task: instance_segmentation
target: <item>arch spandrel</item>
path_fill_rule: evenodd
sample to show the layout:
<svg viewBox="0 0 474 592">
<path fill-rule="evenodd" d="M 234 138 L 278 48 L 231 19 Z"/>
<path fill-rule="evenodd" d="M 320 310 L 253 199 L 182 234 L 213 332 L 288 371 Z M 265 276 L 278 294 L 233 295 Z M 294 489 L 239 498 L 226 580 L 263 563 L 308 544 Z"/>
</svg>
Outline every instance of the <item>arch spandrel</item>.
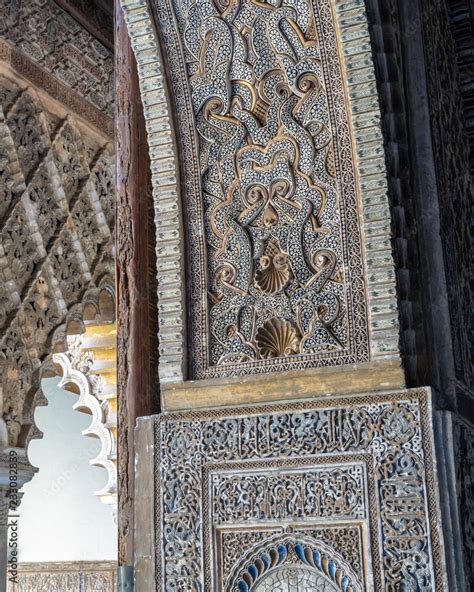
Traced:
<svg viewBox="0 0 474 592">
<path fill-rule="evenodd" d="M 397 312 L 384 153 L 377 93 L 364 2 L 329 2 L 237 3 L 229 4 L 159 0 L 150 3 L 122 1 L 139 68 L 154 180 L 160 315 L 160 374 L 162 383 L 324 367 L 358 365 L 399 360 Z"/>
</svg>

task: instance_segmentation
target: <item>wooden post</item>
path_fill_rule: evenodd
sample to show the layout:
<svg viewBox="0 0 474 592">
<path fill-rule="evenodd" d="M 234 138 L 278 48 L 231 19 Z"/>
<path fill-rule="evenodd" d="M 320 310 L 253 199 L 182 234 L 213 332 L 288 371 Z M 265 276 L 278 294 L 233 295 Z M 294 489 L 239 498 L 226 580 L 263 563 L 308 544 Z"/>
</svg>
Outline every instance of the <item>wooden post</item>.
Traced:
<svg viewBox="0 0 474 592">
<path fill-rule="evenodd" d="M 137 67 L 119 2 L 115 1 L 116 145 L 116 243 L 117 329 L 118 446 L 118 483 L 119 491 L 118 514 L 119 542 L 119 565 L 133 565 L 134 491 L 134 430 L 137 418 L 158 411 L 157 345 L 156 300 L 156 263 L 152 197 L 147 140 L 138 82 Z"/>
</svg>

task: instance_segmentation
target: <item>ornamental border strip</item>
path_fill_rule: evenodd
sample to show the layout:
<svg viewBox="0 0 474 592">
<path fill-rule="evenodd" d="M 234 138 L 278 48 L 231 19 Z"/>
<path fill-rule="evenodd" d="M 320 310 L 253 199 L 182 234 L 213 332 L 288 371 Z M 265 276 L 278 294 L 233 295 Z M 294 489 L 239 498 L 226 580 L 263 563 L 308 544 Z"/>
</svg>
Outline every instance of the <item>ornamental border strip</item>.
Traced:
<svg viewBox="0 0 474 592">
<path fill-rule="evenodd" d="M 131 43 L 137 62 L 140 90 L 147 132 L 155 214 L 158 295 L 159 357 L 159 376 L 161 384 L 180 381 L 185 378 L 185 294 L 183 252 L 183 233 L 180 214 L 178 154 L 175 144 L 165 70 L 161 53 L 150 9 L 146 0 L 120 0 Z"/>
</svg>

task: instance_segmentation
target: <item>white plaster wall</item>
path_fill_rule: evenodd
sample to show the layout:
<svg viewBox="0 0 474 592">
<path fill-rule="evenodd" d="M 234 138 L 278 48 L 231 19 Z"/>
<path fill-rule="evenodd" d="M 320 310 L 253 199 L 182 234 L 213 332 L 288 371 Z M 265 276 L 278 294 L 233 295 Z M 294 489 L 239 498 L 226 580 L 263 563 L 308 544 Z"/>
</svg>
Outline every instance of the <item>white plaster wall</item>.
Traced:
<svg viewBox="0 0 474 592">
<path fill-rule="evenodd" d="M 97 455 L 99 448 L 99 440 L 83 436 L 81 432 L 90 424 L 90 416 L 71 409 L 78 396 L 58 388 L 59 378 L 49 378 L 42 381 L 43 391 L 49 402 L 49 406 L 36 409 L 35 417 L 37 425 L 44 435 L 42 440 L 33 441 L 29 447 L 29 457 L 32 465 L 38 467 L 39 471 L 32 481 L 24 485 L 24 496 L 19 509 L 19 558 L 21 562 L 40 561 L 117 560 L 117 530 L 110 508 L 103 504 L 94 493 L 102 488 L 108 480 L 105 469 L 90 465 L 89 461 Z"/>
</svg>

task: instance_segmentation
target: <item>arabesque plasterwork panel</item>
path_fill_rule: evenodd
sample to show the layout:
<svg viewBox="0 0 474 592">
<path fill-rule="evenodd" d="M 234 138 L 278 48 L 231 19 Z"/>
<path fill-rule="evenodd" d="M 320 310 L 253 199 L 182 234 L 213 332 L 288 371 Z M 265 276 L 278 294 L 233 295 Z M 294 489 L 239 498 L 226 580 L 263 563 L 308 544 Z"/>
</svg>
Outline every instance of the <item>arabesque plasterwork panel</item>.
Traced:
<svg viewBox="0 0 474 592">
<path fill-rule="evenodd" d="M 288 528 L 280 525 L 264 525 L 256 527 L 224 527 L 216 530 L 216 548 L 217 556 L 216 579 L 219 587 L 226 580 L 233 569 L 240 562 L 243 549 L 251 549 L 268 540 L 281 540 Z M 363 559 L 364 555 L 363 540 L 363 529 L 362 525 L 352 526 L 347 524 L 327 526 L 314 525 L 310 527 L 302 525 L 292 525 L 290 529 L 291 534 L 297 539 L 304 538 L 310 538 L 316 546 L 328 545 L 341 560 L 352 567 L 352 571 L 357 574 L 364 574 Z"/>
<path fill-rule="evenodd" d="M 204 468 L 203 509 L 204 535 L 213 554 L 205 557 L 205 569 L 212 579 L 208 589 L 214 590 L 229 589 L 238 591 L 239 570 L 235 565 L 240 565 L 243 550 L 252 548 L 256 542 L 277 541 L 276 548 L 281 542 L 283 535 L 287 536 L 291 549 L 295 542 L 306 537 L 318 546 L 330 544 L 332 556 L 339 558 L 341 565 L 349 558 L 359 567 L 359 576 L 352 573 L 350 578 L 354 590 L 359 589 L 365 577 L 358 554 L 369 556 L 370 545 L 361 541 L 360 529 L 370 532 L 368 510 L 366 466 L 362 457 L 348 462 L 343 458 L 332 458 L 328 456 L 321 465 L 313 458 L 306 463 L 303 459 L 281 462 L 249 463 L 241 472 L 229 471 L 225 465 L 214 465 Z M 347 534 L 351 532 L 351 543 L 347 545 Z M 337 539 L 333 535 L 337 529 Z M 343 521 L 344 527 L 338 526 Z"/>
<path fill-rule="evenodd" d="M 156 590 L 246 590 L 240 581 L 257 583 L 257 579 L 274 568 L 315 570 L 338 590 L 396 590 L 400 589 L 443 590 L 441 547 L 432 444 L 430 395 L 427 389 L 322 399 L 290 404 L 164 414 L 156 419 L 155 469 L 156 557 Z M 345 549 L 329 531 L 341 527 L 361 533 L 355 538 L 361 559 L 354 561 Z M 235 548 L 240 536 L 242 546 Z"/>
<path fill-rule="evenodd" d="M 151 153 L 155 190 L 159 292 L 162 297 L 161 376 L 166 383 L 186 376 L 185 359 L 188 348 L 190 378 L 205 378 L 361 362 L 398 356 L 394 277 L 389 242 L 389 225 L 383 143 L 364 2 L 284 2 L 280 5 L 254 2 L 217 3 L 199 1 L 159 0 L 151 3 L 164 46 L 164 57 L 160 56 L 146 2 L 124 2 L 123 7 L 137 58 Z M 184 303 L 177 297 L 182 286 L 171 281 L 184 267 L 184 242 L 187 246 L 188 319 L 188 346 L 185 340 Z M 166 83 L 176 107 L 176 145 L 169 133 L 172 126 L 166 94 Z M 163 59 L 169 63 L 169 79 L 164 78 Z M 181 178 L 181 209 L 177 195 L 179 174 Z M 158 146 L 167 147 L 166 157 L 158 155 Z"/>
</svg>

